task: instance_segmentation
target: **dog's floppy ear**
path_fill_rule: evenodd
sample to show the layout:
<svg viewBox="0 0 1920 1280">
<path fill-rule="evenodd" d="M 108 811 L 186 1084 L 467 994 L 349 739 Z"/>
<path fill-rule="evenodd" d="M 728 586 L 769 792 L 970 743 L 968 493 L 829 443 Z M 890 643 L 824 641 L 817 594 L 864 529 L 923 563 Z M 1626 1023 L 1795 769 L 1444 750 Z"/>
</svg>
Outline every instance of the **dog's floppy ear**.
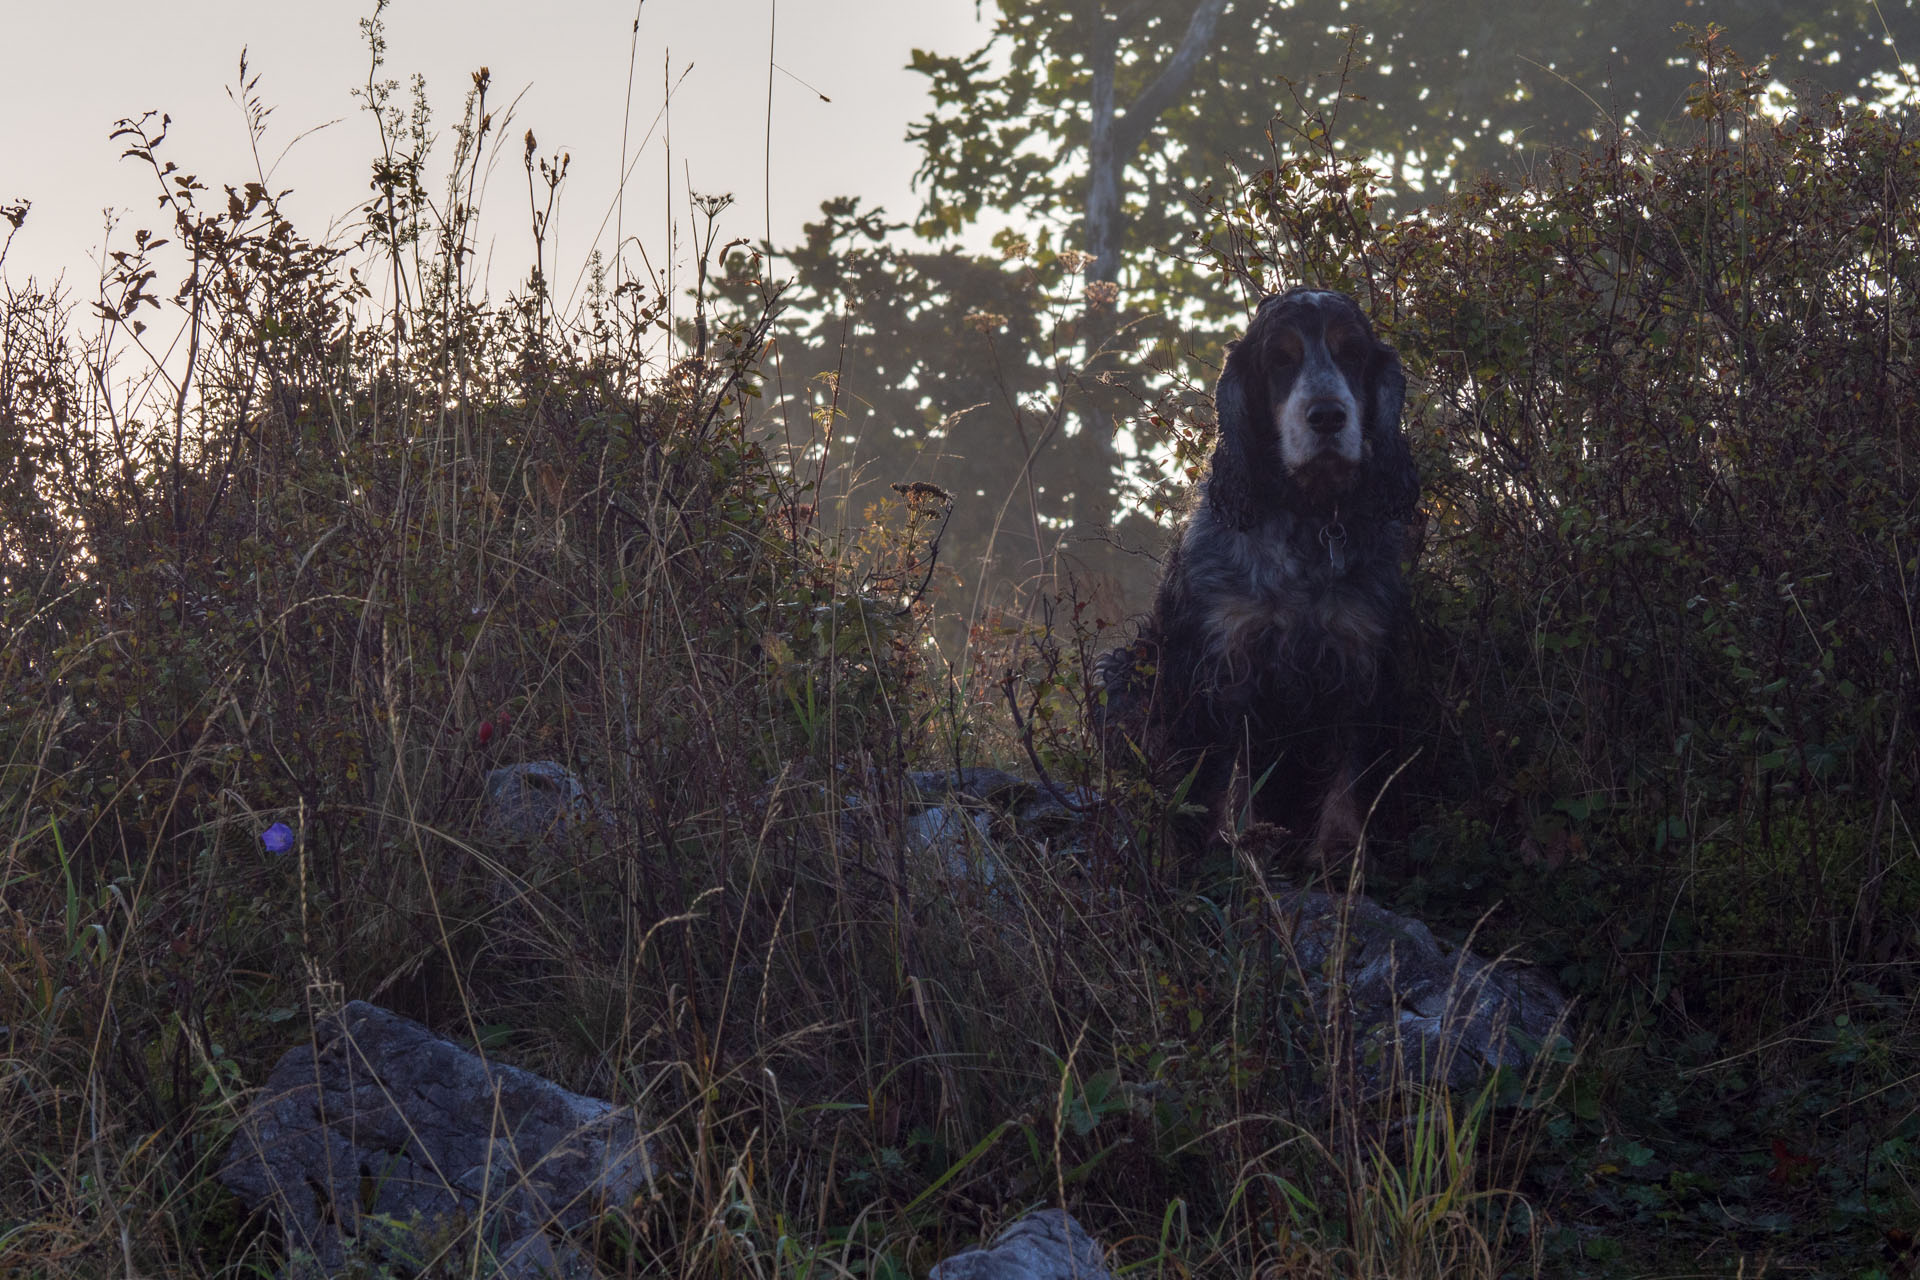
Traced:
<svg viewBox="0 0 1920 1280">
<path fill-rule="evenodd" d="M 1401 426 L 1406 386 L 1403 368 L 1395 349 L 1384 343 L 1377 343 L 1368 365 L 1366 388 L 1366 432 L 1369 438 L 1375 481 L 1367 488 L 1386 519 L 1405 520 L 1411 517 L 1418 501 L 1418 475 Z"/>
<path fill-rule="evenodd" d="M 1266 386 L 1258 366 L 1259 344 L 1251 330 L 1248 336 L 1229 345 L 1223 371 L 1215 392 L 1217 435 L 1207 487 L 1207 500 L 1217 516 L 1235 529 L 1244 530 L 1254 522 L 1252 482 L 1255 469 L 1248 445 L 1256 422 L 1265 417 Z"/>
</svg>

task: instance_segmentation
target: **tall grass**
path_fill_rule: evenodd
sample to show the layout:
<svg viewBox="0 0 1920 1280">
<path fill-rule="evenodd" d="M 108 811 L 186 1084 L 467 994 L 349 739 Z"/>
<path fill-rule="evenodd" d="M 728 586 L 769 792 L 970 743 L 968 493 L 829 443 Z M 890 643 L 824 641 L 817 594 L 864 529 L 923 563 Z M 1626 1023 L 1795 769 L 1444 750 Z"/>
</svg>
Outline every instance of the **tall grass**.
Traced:
<svg viewBox="0 0 1920 1280">
<path fill-rule="evenodd" d="M 0 548 L 0 1111 L 0 1267 L 15 1274 L 237 1275 L 273 1272 L 282 1254 L 272 1223 L 245 1214 L 214 1178 L 251 1088 L 344 997 L 368 998 L 580 1091 L 638 1104 L 659 1123 L 668 1172 L 648 1199 L 609 1207 L 587 1247 L 608 1275 L 907 1276 L 1034 1204 L 1065 1203 L 1146 1271 L 1320 1275 L 1497 1274 L 1511 1254 L 1476 1154 L 1501 1120 L 1484 1103 L 1430 1096 L 1392 1106 L 1300 1094 L 1301 990 L 1254 894 L 1209 903 L 1143 897 L 1111 831 L 1073 857 L 1032 835 L 1000 834 L 993 894 L 968 895 L 905 837 L 904 766 L 1016 748 L 994 719 L 930 677 L 923 589 L 945 494 L 910 486 L 858 530 L 823 529 L 804 480 L 813 424 L 766 422 L 754 412 L 777 290 L 744 317 L 706 306 L 663 347 L 669 299 L 656 287 L 600 273 L 577 315 L 557 312 L 538 250 L 523 282 L 497 304 L 473 280 L 473 191 L 499 135 L 477 72 L 436 188 L 424 105 L 380 79 L 378 17 L 365 99 L 379 138 L 361 241 L 336 247 L 302 237 L 260 181 L 216 189 L 175 168 L 163 121 L 127 120 L 118 135 L 161 192 L 164 222 L 116 248 L 96 307 L 35 285 L 9 286 L 0 325 L 0 436 L 10 456 Z M 501 762 L 561 759 L 590 781 L 613 822 L 550 841 L 502 843 L 475 826 L 484 773 Z M 484 1274 L 489 1243 L 454 1225 L 355 1259 L 360 1269 Z M 566 166 L 527 135 L 522 153 L 537 246 Z M 1309 1136 L 1330 1104 L 1348 1109 L 1343 1147 Z M 244 65 L 239 89 L 256 132 L 267 116 Z M 275 822 L 295 833 L 284 854 L 260 840 Z"/>
<path fill-rule="evenodd" d="M 1765 123 L 1739 63 L 1712 62 L 1697 147 L 1616 148 L 1393 226 L 1373 225 L 1364 176 L 1314 131 L 1222 212 L 1214 243 L 1225 269 L 1353 287 L 1427 378 L 1413 424 L 1434 492 L 1417 584 L 1425 623 L 1404 778 L 1378 816 L 1376 888 L 1491 946 L 1519 945 L 1589 999 L 1600 1049 L 1461 1096 L 1397 1076 L 1360 1086 L 1338 1003 L 1311 1000 L 1260 874 L 1166 874 L 1151 836 L 1164 803 L 1106 772 L 1085 735 L 1085 655 L 1102 639 L 1068 599 L 997 617 L 957 681 L 930 647 L 929 569 L 948 496 L 912 478 L 854 528 L 829 527 L 812 490 L 823 423 L 758 412 L 776 287 L 749 308 L 685 302 L 609 269 L 570 315 L 554 305 L 542 234 L 567 162 L 493 123 L 482 71 L 438 161 L 422 108 L 381 79 L 376 57 L 364 91 L 378 145 L 360 242 L 307 240 L 259 181 L 215 189 L 176 169 L 160 122 L 128 121 L 121 138 L 164 195 L 163 224 L 121 242 L 96 305 L 10 283 L 0 321 L 0 1115 L 0 1269 L 27 1275 L 251 1275 L 276 1269 L 282 1244 L 213 1177 L 252 1088 L 345 997 L 370 999 L 577 1090 L 638 1105 L 659 1124 L 666 1174 L 647 1198 L 607 1207 L 585 1247 L 609 1276 L 908 1276 L 1036 1205 L 1069 1207 L 1135 1276 L 1380 1277 L 1659 1272 L 1673 1248 L 1747 1268 L 1794 1230 L 1863 1259 L 1911 1207 L 1914 746 L 1911 304 L 1914 144 L 1896 125 L 1836 109 Z M 1041 769 L 1106 794 L 1054 830 L 989 819 L 960 859 L 990 860 L 994 876 L 961 874 L 912 835 L 905 770 L 978 763 Z M 476 821 L 489 768 L 560 759 L 589 781 L 612 819 L 545 842 L 490 837 Z M 524 170 L 536 253 L 523 282 L 494 302 L 472 278 L 475 178 L 500 144 Z M 484 1274 L 488 1243 L 456 1223 L 357 1267 Z M 1203 440 L 1205 415 L 1168 404 L 1162 418 Z M 752 278 L 741 254 L 692 278 Z M 691 241 L 716 252 L 715 201 Z"/>
</svg>

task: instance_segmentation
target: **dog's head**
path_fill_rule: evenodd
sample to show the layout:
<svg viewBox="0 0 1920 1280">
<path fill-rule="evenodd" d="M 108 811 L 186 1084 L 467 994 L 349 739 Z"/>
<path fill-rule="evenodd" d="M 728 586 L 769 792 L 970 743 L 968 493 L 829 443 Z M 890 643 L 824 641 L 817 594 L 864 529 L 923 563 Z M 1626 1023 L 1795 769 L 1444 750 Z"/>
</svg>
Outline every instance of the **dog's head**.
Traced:
<svg viewBox="0 0 1920 1280">
<path fill-rule="evenodd" d="M 1216 393 L 1219 434 L 1208 498 L 1237 528 L 1258 522 L 1264 505 L 1278 504 L 1315 512 L 1358 511 L 1367 506 L 1402 519 L 1411 510 L 1417 481 L 1399 428 L 1406 382 L 1396 352 L 1376 337 L 1365 313 L 1343 293 L 1298 288 L 1263 300 L 1245 336 L 1231 346 Z"/>
</svg>

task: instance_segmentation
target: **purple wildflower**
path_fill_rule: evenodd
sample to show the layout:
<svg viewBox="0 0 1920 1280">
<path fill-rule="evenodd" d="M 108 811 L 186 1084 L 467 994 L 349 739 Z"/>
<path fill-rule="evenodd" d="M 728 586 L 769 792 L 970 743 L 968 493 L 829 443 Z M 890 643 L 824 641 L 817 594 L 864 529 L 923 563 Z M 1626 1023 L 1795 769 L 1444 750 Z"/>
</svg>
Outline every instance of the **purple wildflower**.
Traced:
<svg viewBox="0 0 1920 1280">
<path fill-rule="evenodd" d="M 267 851 L 276 854 L 283 854 L 293 847 L 295 837 L 292 829 L 283 823 L 275 822 L 262 833 L 262 842 Z"/>
</svg>

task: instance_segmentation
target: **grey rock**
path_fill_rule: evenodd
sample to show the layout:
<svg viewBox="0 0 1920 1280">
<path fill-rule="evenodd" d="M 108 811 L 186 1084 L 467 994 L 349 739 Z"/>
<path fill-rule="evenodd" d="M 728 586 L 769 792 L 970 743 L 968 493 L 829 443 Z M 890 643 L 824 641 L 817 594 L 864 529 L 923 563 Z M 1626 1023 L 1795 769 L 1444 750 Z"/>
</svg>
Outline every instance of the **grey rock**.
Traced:
<svg viewBox="0 0 1920 1280">
<path fill-rule="evenodd" d="M 934 801 L 952 797 L 1004 807 L 1019 803 L 1038 790 L 1035 783 L 1002 770 L 989 767 L 968 767 L 956 770 L 909 771 L 906 775 L 907 784 L 924 799 Z"/>
<path fill-rule="evenodd" d="M 1080 787 L 1067 788 L 1044 784 L 1034 789 L 1034 794 L 1020 805 L 1016 812 L 1016 823 L 1021 830 L 1033 836 L 1056 838 L 1078 836 L 1103 802 L 1100 794 L 1088 788 Z"/>
<path fill-rule="evenodd" d="M 534 761 L 496 767 L 486 775 L 480 814 L 480 830 L 485 838 L 501 841 L 544 841 L 567 833 L 594 827 L 611 830 L 612 816 L 584 782 L 567 767 L 555 761 Z"/>
<path fill-rule="evenodd" d="M 997 837 L 1012 833 L 1031 846 L 1042 844 L 1052 853 L 1078 863 L 1103 802 L 1100 794 L 1090 789 L 1029 780 L 996 768 L 974 767 L 950 771 L 913 771 L 905 774 L 909 795 L 925 803 L 921 819 L 908 822 L 909 849 L 948 848 L 966 833 L 953 816 L 962 811 L 974 814 L 973 825 L 984 835 L 991 829 Z M 945 858 L 950 875 L 957 864 Z"/>
<path fill-rule="evenodd" d="M 578 1255 L 543 1239 L 547 1230 L 578 1230 L 607 1204 L 626 1202 L 654 1177 L 654 1152 L 636 1112 L 566 1090 L 528 1071 L 492 1063 L 389 1011 L 356 1000 L 317 1024 L 312 1042 L 285 1053 L 240 1124 L 218 1178 L 250 1208 L 267 1207 L 280 1222 L 295 1275 L 331 1274 L 343 1265 L 349 1246 L 381 1251 L 397 1223 L 416 1241 L 478 1226 L 478 1240 L 513 1242 L 498 1251 L 494 1274 L 516 1278 L 585 1273 Z"/>
<path fill-rule="evenodd" d="M 909 771 L 905 776 L 909 789 L 926 803 L 958 802 L 988 807 L 1011 815 L 1020 829 L 1045 828 L 1048 835 L 1083 818 L 1101 804 L 1100 794 L 1084 787 L 1064 787 L 1050 782 L 1037 782 L 991 767 L 971 767 L 952 771 Z"/>
<path fill-rule="evenodd" d="M 591 1264 L 580 1251 L 564 1240 L 557 1244 L 544 1233 L 537 1231 L 498 1250 L 497 1275 L 503 1280 L 591 1280 L 595 1273 Z"/>
<path fill-rule="evenodd" d="M 991 887 L 1000 873 L 990 851 L 990 816 L 982 810 L 970 810 L 957 806 L 943 806 L 920 811 L 907 817 L 903 834 L 909 851 L 930 857 L 946 879 Z"/>
<path fill-rule="evenodd" d="M 1324 1022 L 1331 1011 L 1349 1016 L 1363 1076 L 1376 1086 L 1388 1082 L 1395 1053 L 1414 1079 L 1467 1089 L 1495 1067 L 1525 1068 L 1533 1060 L 1530 1045 L 1546 1045 L 1562 1034 L 1569 1007 L 1566 997 L 1539 970 L 1507 957 L 1486 958 L 1464 948 L 1447 948 L 1420 921 L 1391 911 L 1363 896 L 1301 891 L 1280 894 L 1277 906 L 1311 999 Z M 1337 992 L 1345 1007 L 1335 1011 L 1326 1004 Z"/>
<path fill-rule="evenodd" d="M 932 1267 L 928 1280 L 1114 1280 L 1104 1263 L 1102 1250 L 1073 1217 L 1062 1210 L 1050 1209 L 1029 1213 L 1002 1230 L 988 1247 L 965 1250 Z"/>
</svg>

